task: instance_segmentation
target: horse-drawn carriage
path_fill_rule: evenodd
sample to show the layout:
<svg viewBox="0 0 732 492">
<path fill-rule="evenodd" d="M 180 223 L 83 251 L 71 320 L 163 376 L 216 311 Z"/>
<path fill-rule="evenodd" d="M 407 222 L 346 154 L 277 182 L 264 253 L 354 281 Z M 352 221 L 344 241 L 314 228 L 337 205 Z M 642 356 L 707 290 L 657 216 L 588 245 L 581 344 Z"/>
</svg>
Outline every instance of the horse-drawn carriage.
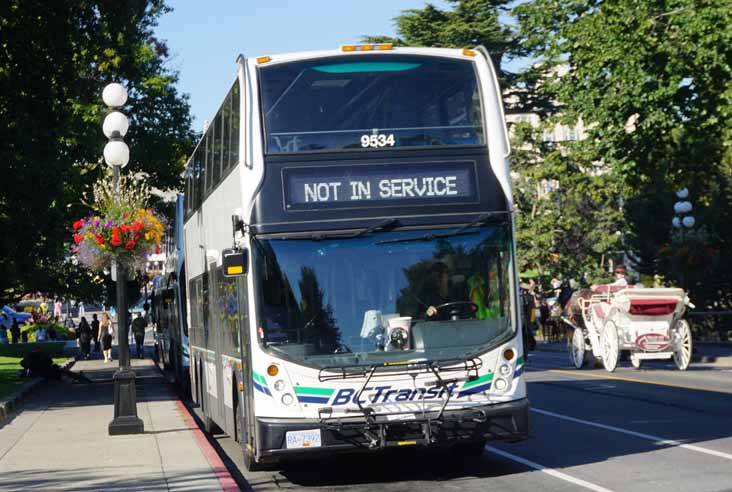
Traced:
<svg viewBox="0 0 732 492">
<path fill-rule="evenodd" d="M 672 358 L 679 370 L 687 370 L 692 352 L 692 339 L 689 324 L 683 317 L 689 301 L 683 290 L 678 288 L 651 288 L 602 286 L 596 291 L 578 291 L 568 304 L 568 314 L 563 320 L 575 329 L 568 343 L 570 359 L 575 368 L 581 368 L 596 358 L 601 359 L 606 370 L 611 372 L 615 370 L 622 350 L 629 350 L 631 363 L 636 369 L 640 368 L 643 360 Z"/>
</svg>

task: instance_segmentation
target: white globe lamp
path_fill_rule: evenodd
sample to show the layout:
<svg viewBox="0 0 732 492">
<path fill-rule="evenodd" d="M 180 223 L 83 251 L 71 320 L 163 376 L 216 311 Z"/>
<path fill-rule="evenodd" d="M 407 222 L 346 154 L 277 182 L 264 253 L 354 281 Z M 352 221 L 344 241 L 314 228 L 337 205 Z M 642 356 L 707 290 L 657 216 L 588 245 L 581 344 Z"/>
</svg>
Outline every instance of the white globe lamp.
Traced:
<svg viewBox="0 0 732 492">
<path fill-rule="evenodd" d="M 687 228 L 692 228 L 695 224 L 695 218 L 692 216 L 687 216 L 682 219 L 683 226 Z"/>
<path fill-rule="evenodd" d="M 125 142 L 113 140 L 108 142 L 105 146 L 103 152 L 105 161 L 108 165 L 113 167 L 118 166 L 125 167 L 129 161 L 129 148 Z"/>
<path fill-rule="evenodd" d="M 109 83 L 104 89 L 102 95 L 103 101 L 108 107 L 117 108 L 124 106 L 127 100 L 128 95 L 125 87 L 118 83 Z"/>
<path fill-rule="evenodd" d="M 687 198 L 689 194 L 688 188 L 682 188 L 676 192 L 677 197 L 681 199 Z"/>
<path fill-rule="evenodd" d="M 129 127 L 129 122 L 127 116 L 118 111 L 113 111 L 106 116 L 103 123 L 103 132 L 107 138 L 112 138 L 114 137 L 121 138 L 125 136 Z"/>
<path fill-rule="evenodd" d="M 675 216 L 672 220 L 672 225 L 676 228 L 680 228 L 683 226 L 679 217 Z"/>
</svg>

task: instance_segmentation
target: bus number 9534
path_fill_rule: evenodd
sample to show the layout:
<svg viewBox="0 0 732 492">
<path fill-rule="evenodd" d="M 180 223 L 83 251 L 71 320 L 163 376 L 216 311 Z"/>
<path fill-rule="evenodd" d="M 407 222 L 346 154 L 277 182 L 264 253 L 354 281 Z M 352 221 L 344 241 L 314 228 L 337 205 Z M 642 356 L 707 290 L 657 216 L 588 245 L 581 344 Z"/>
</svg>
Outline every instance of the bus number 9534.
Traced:
<svg viewBox="0 0 732 492">
<path fill-rule="evenodd" d="M 395 139 L 393 134 L 386 135 L 384 134 L 379 134 L 377 135 L 365 135 L 361 136 L 361 144 L 363 148 L 371 147 L 372 148 L 376 148 L 389 146 L 393 147 L 395 144 Z"/>
</svg>

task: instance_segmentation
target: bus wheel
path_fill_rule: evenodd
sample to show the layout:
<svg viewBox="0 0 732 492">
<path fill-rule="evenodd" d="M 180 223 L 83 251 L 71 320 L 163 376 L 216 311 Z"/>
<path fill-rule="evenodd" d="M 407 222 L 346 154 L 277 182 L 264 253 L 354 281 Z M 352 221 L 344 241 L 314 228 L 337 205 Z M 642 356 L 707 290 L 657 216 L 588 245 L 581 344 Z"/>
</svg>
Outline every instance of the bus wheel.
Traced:
<svg viewBox="0 0 732 492">
<path fill-rule="evenodd" d="M 262 471 L 274 470 L 278 468 L 277 463 L 268 463 L 257 462 L 254 456 L 254 453 L 250 452 L 248 449 L 244 448 L 243 451 L 244 460 L 244 464 L 247 470 L 251 472 Z"/>
</svg>

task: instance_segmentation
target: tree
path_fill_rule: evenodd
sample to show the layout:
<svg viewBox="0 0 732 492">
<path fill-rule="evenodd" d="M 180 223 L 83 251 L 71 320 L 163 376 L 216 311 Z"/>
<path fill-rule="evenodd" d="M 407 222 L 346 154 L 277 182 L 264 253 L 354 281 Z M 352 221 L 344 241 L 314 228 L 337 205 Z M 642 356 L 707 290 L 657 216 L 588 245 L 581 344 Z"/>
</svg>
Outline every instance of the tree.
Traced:
<svg viewBox="0 0 732 492">
<path fill-rule="evenodd" d="M 707 244 L 727 259 L 732 251 L 732 233 L 728 227 L 732 215 L 729 141 L 732 134 L 732 88 L 729 83 L 732 72 L 732 12 L 727 1 L 665 0 L 646 2 L 628 0 L 613 2 L 598 0 L 535 0 L 516 7 L 524 46 L 543 59 L 543 67 L 554 67 L 561 63 L 570 67 L 567 75 L 547 77 L 544 87 L 560 106 L 563 120 L 570 122 L 583 117 L 588 127 L 588 138 L 578 145 L 578 152 L 605 163 L 624 199 L 626 218 L 629 224 L 625 237 L 637 268 L 646 273 L 659 272 L 678 279 L 680 271 L 659 271 L 663 263 L 660 250 L 671 243 L 672 194 L 677 188 L 688 186 L 697 201 L 697 220 L 705 223 Z M 728 259 L 716 274 L 717 278 L 732 281 Z M 689 286 L 699 294 L 700 283 L 694 282 Z M 719 291 L 731 292 L 727 284 Z"/>
<path fill-rule="evenodd" d="M 481 45 L 487 48 L 503 86 L 510 86 L 511 74 L 501 69 L 504 57 L 508 58 L 521 55 L 520 48 L 511 27 L 501 22 L 500 17 L 512 0 L 447 0 L 453 7 L 448 10 L 441 10 L 428 2 L 423 9 L 407 9 L 394 19 L 398 37 L 378 36 L 362 36 L 365 43 L 383 43 L 390 42 L 395 45 L 460 48 L 470 48 Z"/>
<path fill-rule="evenodd" d="M 0 298 L 15 298 L 26 290 L 52 290 L 63 294 L 67 276 L 75 275 L 63 261 L 68 255 L 69 223 L 88 212 L 81 198 L 87 187 L 104 170 L 101 155 L 105 140 L 101 132 L 101 124 L 106 112 L 101 99 L 101 89 L 111 81 L 121 82 L 129 88 L 130 100 L 124 111 L 130 116 L 130 131 L 126 139 L 131 149 L 131 161 L 124 172 L 146 172 L 157 188 L 177 188 L 185 157 L 194 143 L 188 99 L 176 91 L 177 74 L 166 67 L 167 47 L 152 34 L 157 19 L 168 10 L 163 0 L 130 0 L 119 2 L 84 0 L 44 2 L 39 0 L 8 0 L 0 8 L 0 117 L 5 122 L 0 139 L 0 160 L 5 168 L 0 183 L 0 228 L 5 232 L 0 240 Z"/>
</svg>

